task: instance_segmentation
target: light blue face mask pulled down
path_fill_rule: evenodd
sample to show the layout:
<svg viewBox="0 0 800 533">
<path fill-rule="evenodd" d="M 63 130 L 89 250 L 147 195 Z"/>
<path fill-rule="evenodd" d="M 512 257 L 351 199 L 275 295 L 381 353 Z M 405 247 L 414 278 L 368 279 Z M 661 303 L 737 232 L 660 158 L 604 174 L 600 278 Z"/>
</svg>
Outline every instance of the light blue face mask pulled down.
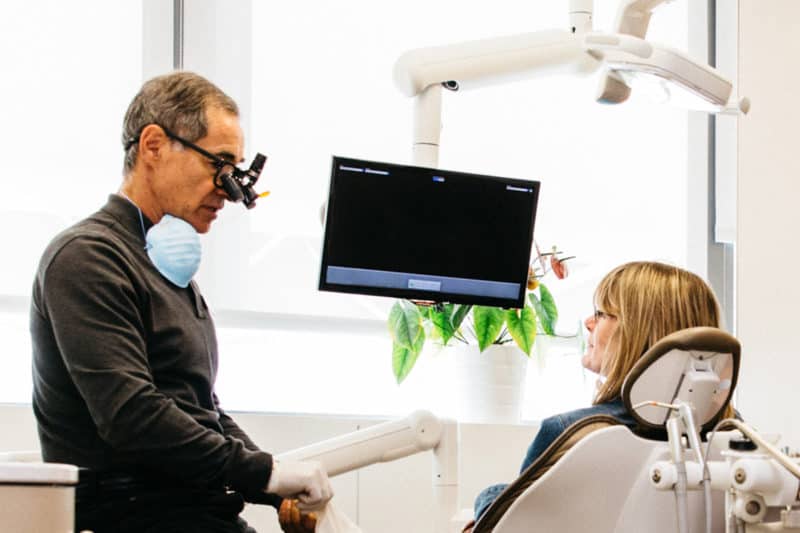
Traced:
<svg viewBox="0 0 800 533">
<path fill-rule="evenodd" d="M 147 253 L 150 259 L 159 272 L 168 280 L 178 286 L 184 288 L 188 286 L 199 267 L 201 259 L 201 244 L 199 236 L 193 226 L 184 220 L 165 213 L 160 221 L 148 230 L 145 237 Z"/>
</svg>

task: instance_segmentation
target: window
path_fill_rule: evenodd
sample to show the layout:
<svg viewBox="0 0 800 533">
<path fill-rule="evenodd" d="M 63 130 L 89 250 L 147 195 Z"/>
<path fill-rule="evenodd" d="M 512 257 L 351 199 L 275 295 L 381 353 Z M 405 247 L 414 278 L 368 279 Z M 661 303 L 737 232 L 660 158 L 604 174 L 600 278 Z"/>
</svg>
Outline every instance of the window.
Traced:
<svg viewBox="0 0 800 533">
<path fill-rule="evenodd" d="M 122 172 L 121 123 L 127 104 L 141 84 L 142 60 L 142 8 L 138 2 L 114 3 L 98 0 L 38 0 L 34 2 L 6 2 L 0 20 L 0 46 L 4 50 L 3 75 L 0 97 L 5 104 L 0 140 L 7 151 L 4 166 L 5 200 L 0 208 L 0 238 L 5 248 L 0 286 L 0 335 L 4 342 L 4 372 L 0 373 L 0 401 L 30 402 L 30 342 L 27 323 L 29 298 L 34 274 L 43 249 L 57 232 L 96 210 L 120 184 Z"/>
<path fill-rule="evenodd" d="M 253 3 L 252 112 L 248 149 L 271 154 L 260 185 L 273 193 L 241 222 L 249 227 L 243 272 L 249 288 L 226 300 L 226 307 L 256 312 L 257 331 L 238 328 L 235 315 L 222 310 L 220 396 L 229 408 L 372 414 L 403 414 L 418 406 L 432 405 L 422 368 L 416 368 L 400 388 L 391 379 L 391 342 L 384 325 L 392 299 L 321 293 L 316 290 L 322 234 L 319 209 L 326 196 L 332 154 L 400 163 L 411 163 L 412 101 L 399 93 L 392 83 L 392 66 L 401 54 L 408 49 L 567 26 L 566 2 L 467 4 L 460 2 L 409 2 L 388 6 L 362 0 L 329 3 L 302 1 L 289 4 Z M 542 184 L 535 238 L 543 248 L 553 244 L 578 257 L 570 266 L 573 273 L 566 281 L 548 283 L 560 304 L 560 332 L 573 335 L 590 309 L 593 287 L 610 268 L 627 260 L 652 258 L 685 265 L 687 170 L 687 111 L 639 100 L 639 94 L 622 106 L 602 106 L 593 101 L 598 78 L 549 77 L 444 96 L 441 168 L 540 180 Z M 547 360 L 530 365 L 526 419 L 587 403 L 595 380 L 580 369 L 580 338 L 556 344 Z M 680 1 L 658 11 L 653 17 L 648 37 L 683 50 L 687 47 L 687 1 Z M 595 29 L 611 29 L 618 1 L 596 1 Z M 327 316 L 344 321 L 341 329 L 331 333 Z M 292 323 L 305 325 L 302 333 Z"/>
<path fill-rule="evenodd" d="M 391 342 L 384 326 L 391 300 L 316 291 L 321 243 L 320 207 L 326 196 L 331 154 L 408 164 L 411 160 L 412 102 L 393 87 L 392 68 L 397 58 L 408 49 L 567 26 L 566 2 L 502 2 L 475 4 L 414 0 L 390 5 L 360 0 L 251 3 L 251 49 L 239 58 L 251 79 L 247 142 L 248 158 L 258 150 L 270 156 L 257 189 L 273 191 L 252 211 L 229 205 L 207 244 L 200 279 L 218 323 L 221 360 L 218 394 L 227 409 L 399 415 L 430 404 L 422 360 L 403 386 L 397 387 L 390 372 Z M 570 279 L 549 284 L 560 306 L 560 332 L 573 335 L 591 308 L 591 294 L 599 278 L 614 265 L 633 259 L 659 259 L 682 265 L 686 262 L 687 112 L 637 99 L 613 108 L 594 103 L 597 78 L 548 77 L 444 96 L 441 168 L 542 181 L 535 239 L 544 247 L 554 244 L 575 256 Z M 30 284 L 42 249 L 56 232 L 97 209 L 120 182 L 122 156 L 118 137 L 125 108 L 141 84 L 143 28 L 141 3 L 45 1 L 9 3 L 0 28 L 1 43 L 16 53 L 6 58 L 6 82 L 0 90 L 8 106 L 3 140 L 15 156 L 7 161 L 7 190 L 15 195 L 0 210 L 2 237 L 8 251 L 0 284 L 0 329 L 15 363 L 0 376 L 0 401 L 29 401 L 29 342 L 26 323 Z M 524 415 L 530 419 L 586 403 L 594 378 L 582 376 L 576 339 L 552 350 L 548 359 L 529 365 L 529 397 Z M 686 50 L 688 0 L 678 0 L 654 14 L 647 37 Z M 617 0 L 596 0 L 594 27 L 609 31 L 618 4 Z M 208 53 L 211 40 L 189 54 Z M 186 9 L 217 9 L 193 2 Z"/>
</svg>

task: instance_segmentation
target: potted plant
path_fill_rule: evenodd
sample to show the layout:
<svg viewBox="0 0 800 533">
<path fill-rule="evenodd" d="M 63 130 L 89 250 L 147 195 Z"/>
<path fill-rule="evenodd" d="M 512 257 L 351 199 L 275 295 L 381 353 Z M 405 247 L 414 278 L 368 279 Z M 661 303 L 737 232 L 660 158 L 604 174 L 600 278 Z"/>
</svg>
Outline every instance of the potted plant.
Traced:
<svg viewBox="0 0 800 533">
<path fill-rule="evenodd" d="M 558 309 L 551 293 L 541 279 L 551 272 L 560 280 L 567 276 L 566 261 L 575 256 L 566 257 L 554 246 L 550 252 L 541 253 L 535 243 L 536 254 L 533 263 L 529 269 L 527 301 L 523 309 L 506 309 L 485 306 L 454 304 L 423 305 L 406 300 L 398 300 L 391 309 L 388 324 L 393 339 L 392 360 L 393 371 L 398 384 L 405 379 L 413 367 L 427 340 L 431 339 L 445 346 L 452 341 L 468 344 L 474 338 L 481 352 L 495 344 L 514 343 L 529 357 L 538 334 L 554 335 L 558 314 Z"/>
</svg>

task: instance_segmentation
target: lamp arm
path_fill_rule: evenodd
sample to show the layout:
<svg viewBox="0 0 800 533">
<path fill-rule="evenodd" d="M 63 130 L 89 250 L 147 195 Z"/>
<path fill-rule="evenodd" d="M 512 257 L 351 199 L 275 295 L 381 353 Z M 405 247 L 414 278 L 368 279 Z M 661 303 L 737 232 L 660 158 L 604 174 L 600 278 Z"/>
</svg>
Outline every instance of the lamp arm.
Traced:
<svg viewBox="0 0 800 533">
<path fill-rule="evenodd" d="M 726 107 L 732 84 L 710 67 L 700 64 L 680 53 L 644 41 L 652 10 L 668 0 L 626 0 L 618 13 L 615 33 L 605 34 L 592 31 L 592 0 L 570 0 L 571 31 L 556 29 L 410 50 L 401 55 L 394 65 L 393 80 L 400 92 L 409 97 L 416 97 L 414 115 L 414 164 L 435 168 L 438 164 L 439 135 L 441 128 L 441 88 L 455 91 L 499 84 L 553 74 L 588 75 L 604 67 L 607 73 L 602 77 L 596 100 L 603 103 L 617 104 L 629 99 L 630 89 L 620 72 L 631 70 L 665 78 L 721 108 Z M 744 101 L 736 105 L 735 112 L 747 112 L 750 103 Z"/>
<path fill-rule="evenodd" d="M 672 0 L 625 0 L 620 5 L 614 27 L 616 32 L 635 36 L 640 38 L 644 38 L 647 32 L 651 16 L 654 9 L 663 3 L 674 1 Z"/>
<path fill-rule="evenodd" d="M 454 90 L 504 83 L 510 81 L 561 72 L 566 73 L 590 74 L 600 66 L 600 62 L 586 54 L 581 37 L 584 32 L 554 29 L 503 37 L 457 43 L 448 45 L 415 49 L 404 53 L 397 61 L 394 67 L 394 81 L 399 90 L 407 96 L 416 96 L 431 84 L 444 84 L 446 88 Z M 615 32 L 644 38 L 653 8 L 668 0 L 626 0 L 618 12 Z M 585 13 L 591 16 L 591 2 L 575 2 L 574 13 Z M 579 6 L 583 3 L 587 4 L 586 12 Z"/>
<path fill-rule="evenodd" d="M 480 87 L 555 73 L 591 74 L 600 66 L 600 62 L 585 51 L 581 37 L 565 30 L 546 30 L 536 32 L 411 50 L 402 54 L 395 64 L 393 74 L 395 85 L 405 96 L 417 96 L 428 86 L 442 84 L 446 89 L 457 90 Z"/>
<path fill-rule="evenodd" d="M 582 33 L 574 34 L 564 30 L 547 30 L 538 32 L 410 50 L 399 57 L 394 67 L 393 76 L 396 87 L 406 96 L 415 97 L 413 154 L 415 164 L 434 168 L 438 166 L 438 154 L 441 125 L 441 93 L 443 88 L 455 91 L 498 84 L 557 73 L 589 75 L 600 67 L 602 61 L 587 51 Z"/>
<path fill-rule="evenodd" d="M 321 463 L 329 476 L 334 476 L 380 462 L 388 462 L 417 453 L 432 449 L 438 445 L 443 433 L 443 423 L 428 411 L 416 411 L 405 418 L 376 425 L 301 448 L 286 452 L 275 456 L 278 461 L 285 460 L 301 461 L 314 460 Z"/>
</svg>

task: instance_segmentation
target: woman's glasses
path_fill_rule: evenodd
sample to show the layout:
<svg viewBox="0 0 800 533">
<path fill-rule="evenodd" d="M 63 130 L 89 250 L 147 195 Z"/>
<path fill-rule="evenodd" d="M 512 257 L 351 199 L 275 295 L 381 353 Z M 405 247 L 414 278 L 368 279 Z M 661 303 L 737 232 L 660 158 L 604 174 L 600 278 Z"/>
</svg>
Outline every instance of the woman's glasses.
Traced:
<svg viewBox="0 0 800 533">
<path fill-rule="evenodd" d="M 595 321 L 598 321 L 603 318 L 614 319 L 616 318 L 616 316 L 611 314 L 595 308 L 594 310 L 593 317 Z"/>
</svg>

